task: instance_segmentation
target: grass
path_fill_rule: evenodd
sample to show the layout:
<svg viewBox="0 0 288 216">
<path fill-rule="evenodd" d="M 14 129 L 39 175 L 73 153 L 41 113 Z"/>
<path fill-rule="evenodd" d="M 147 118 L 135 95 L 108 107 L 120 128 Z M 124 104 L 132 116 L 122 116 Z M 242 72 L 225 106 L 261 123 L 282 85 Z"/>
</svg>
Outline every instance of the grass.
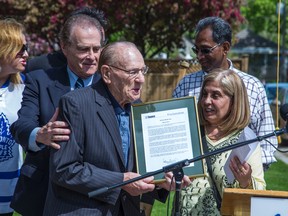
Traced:
<svg viewBox="0 0 288 216">
<path fill-rule="evenodd" d="M 288 191 L 288 183 L 287 179 L 288 165 L 283 162 L 280 160 L 276 161 L 278 162 L 272 164 L 270 168 L 265 173 L 265 180 L 267 185 L 266 189 L 269 190 Z"/>
<path fill-rule="evenodd" d="M 267 186 L 267 190 L 288 191 L 288 184 L 287 177 L 286 173 L 288 172 L 288 165 L 283 162 L 280 160 L 276 161 L 278 162 L 272 164 L 270 168 L 265 173 L 265 179 Z M 152 210 L 151 216 L 166 216 L 167 214 L 168 198 L 165 204 L 157 201 L 156 200 Z M 173 198 L 174 194 L 172 191 L 170 194 L 169 215 L 171 211 L 173 203 Z M 13 216 L 20 216 L 19 214 L 15 213 L 14 212 Z"/>
<path fill-rule="evenodd" d="M 267 185 L 266 189 L 268 190 L 283 191 L 288 191 L 288 183 L 287 179 L 288 165 L 283 162 L 280 160 L 276 161 L 278 162 L 272 164 L 270 168 L 264 173 L 265 175 L 264 177 Z M 155 202 L 152 211 L 151 216 L 166 216 L 167 214 L 167 205 L 168 201 L 164 204 L 160 202 L 156 201 Z M 174 193 L 171 193 L 170 202 L 169 214 L 167 215 L 171 215 L 171 210 L 173 203 L 173 197 Z"/>
<path fill-rule="evenodd" d="M 156 200 L 154 204 L 152 209 L 151 216 L 162 216 L 171 215 L 171 212 L 173 204 L 174 192 L 171 192 L 170 195 L 170 200 L 167 199 L 166 203 L 164 204 Z M 168 203 L 169 201 L 169 214 L 167 214 L 167 209 Z"/>
</svg>

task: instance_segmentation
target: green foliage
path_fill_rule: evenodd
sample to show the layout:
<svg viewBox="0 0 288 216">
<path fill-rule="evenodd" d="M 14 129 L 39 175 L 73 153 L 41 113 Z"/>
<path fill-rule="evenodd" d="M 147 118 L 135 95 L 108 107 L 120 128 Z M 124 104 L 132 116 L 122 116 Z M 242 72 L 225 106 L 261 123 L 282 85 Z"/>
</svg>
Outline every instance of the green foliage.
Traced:
<svg viewBox="0 0 288 216">
<path fill-rule="evenodd" d="M 245 5 L 241 7 L 241 11 L 242 15 L 246 18 L 247 22 L 246 25 L 248 25 L 250 29 L 254 31 L 256 33 L 275 42 L 277 42 L 278 25 L 278 21 L 277 6 L 278 1 L 274 0 L 273 1 L 269 0 L 247 0 L 247 5 Z M 281 23 L 280 23 L 283 27 L 283 17 L 284 16 L 280 17 Z"/>
<path fill-rule="evenodd" d="M 181 47 L 182 43 L 182 35 L 187 32 L 193 32 L 193 28 L 199 19 L 208 16 L 220 16 L 236 27 L 244 20 L 240 13 L 241 0 L 142 0 L 121 0 L 123 1 L 103 0 L 99 1 L 93 0 L 39 0 L 9 0 L 1 2 L 0 14 L 3 16 L 14 16 L 25 23 L 29 34 L 33 33 L 49 42 L 51 47 L 58 42 L 57 35 L 62 25 L 66 15 L 75 9 L 85 5 L 99 8 L 105 12 L 110 21 L 110 26 L 107 31 L 110 42 L 121 39 L 131 41 L 138 45 L 145 57 L 149 58 L 162 51 L 170 52 L 175 48 Z"/>
</svg>

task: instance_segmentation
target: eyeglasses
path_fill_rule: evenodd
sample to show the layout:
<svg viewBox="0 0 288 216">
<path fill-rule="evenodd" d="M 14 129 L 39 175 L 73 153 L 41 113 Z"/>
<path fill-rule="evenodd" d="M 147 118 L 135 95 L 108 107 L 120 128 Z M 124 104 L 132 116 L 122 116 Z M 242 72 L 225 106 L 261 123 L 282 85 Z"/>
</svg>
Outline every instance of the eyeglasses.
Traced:
<svg viewBox="0 0 288 216">
<path fill-rule="evenodd" d="M 139 73 L 140 72 L 144 75 L 148 72 L 149 68 L 148 66 L 144 66 L 143 68 L 139 69 L 126 70 L 115 66 L 109 65 L 107 66 L 114 68 L 115 68 L 119 70 L 121 70 L 130 75 L 131 76 L 137 76 Z"/>
<path fill-rule="evenodd" d="M 21 49 L 17 54 L 17 56 L 22 56 L 26 50 L 28 53 L 29 49 L 29 48 L 27 44 L 23 44 L 22 48 Z"/>
<path fill-rule="evenodd" d="M 219 43 L 214 46 L 210 48 L 202 48 L 200 49 L 196 47 L 197 46 L 192 47 L 193 52 L 197 55 L 198 55 L 199 51 L 204 55 L 206 55 L 210 53 L 217 47 L 222 44 L 220 43 Z"/>
</svg>

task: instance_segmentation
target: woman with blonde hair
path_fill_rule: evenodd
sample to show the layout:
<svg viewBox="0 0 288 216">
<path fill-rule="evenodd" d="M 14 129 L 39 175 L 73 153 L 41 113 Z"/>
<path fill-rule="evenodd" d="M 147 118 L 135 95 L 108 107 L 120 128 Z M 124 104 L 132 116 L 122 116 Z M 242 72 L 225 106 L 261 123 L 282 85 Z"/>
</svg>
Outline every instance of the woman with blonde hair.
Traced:
<svg viewBox="0 0 288 216">
<path fill-rule="evenodd" d="M 202 141 L 204 152 L 210 152 L 243 141 L 252 139 L 256 137 L 254 133 L 248 126 L 250 122 L 250 111 L 247 91 L 242 80 L 236 73 L 231 70 L 216 69 L 205 76 L 197 106 L 202 132 Z M 206 158 L 206 170 L 207 176 L 203 177 L 195 178 L 189 186 L 181 190 L 181 215 L 220 215 L 221 202 L 224 188 L 238 188 L 247 189 L 264 190 L 266 186 L 261 158 L 261 149 L 258 143 L 252 143 L 257 146 L 247 161 L 240 161 L 237 156 L 233 157 L 227 161 L 231 152 L 231 150 Z M 224 167 L 227 162 L 231 171 L 234 176 L 234 180 L 228 182 Z"/>
<path fill-rule="evenodd" d="M 23 25 L 13 19 L 8 18 L 6 19 L 0 20 L 0 93 L 0 171 L 0 216 L 9 216 L 13 215 L 13 209 L 9 207 L 20 172 L 20 168 L 23 162 L 22 147 L 16 143 L 10 132 L 9 127 L 17 118 L 17 111 L 21 108 L 22 94 L 24 87 L 23 78 L 25 77 L 19 73 L 25 69 L 28 56 L 27 49 L 27 43 L 25 37 L 25 33 Z"/>
</svg>

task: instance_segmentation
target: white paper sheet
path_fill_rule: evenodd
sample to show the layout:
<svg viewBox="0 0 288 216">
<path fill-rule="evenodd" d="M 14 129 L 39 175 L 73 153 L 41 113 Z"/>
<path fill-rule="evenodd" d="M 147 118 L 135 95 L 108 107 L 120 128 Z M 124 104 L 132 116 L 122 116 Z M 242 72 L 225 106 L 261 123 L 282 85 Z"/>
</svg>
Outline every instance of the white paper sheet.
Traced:
<svg viewBox="0 0 288 216">
<path fill-rule="evenodd" d="M 145 154 L 146 168 L 147 172 L 154 171 L 163 167 L 179 161 L 184 159 L 188 159 L 193 158 L 192 142 L 190 132 L 189 119 L 188 112 L 187 108 L 179 108 L 181 109 L 176 109 L 164 111 L 153 112 L 141 114 L 143 133 L 144 148 Z"/>
<path fill-rule="evenodd" d="M 258 144 L 254 143 L 250 143 L 252 144 L 242 146 L 235 149 L 233 149 L 224 166 L 224 170 L 227 177 L 228 182 L 231 183 L 233 182 L 235 178 L 229 166 L 231 158 L 232 158 L 235 156 L 237 156 L 242 164 L 245 160 L 246 162 L 250 156 L 256 148 Z"/>
</svg>

